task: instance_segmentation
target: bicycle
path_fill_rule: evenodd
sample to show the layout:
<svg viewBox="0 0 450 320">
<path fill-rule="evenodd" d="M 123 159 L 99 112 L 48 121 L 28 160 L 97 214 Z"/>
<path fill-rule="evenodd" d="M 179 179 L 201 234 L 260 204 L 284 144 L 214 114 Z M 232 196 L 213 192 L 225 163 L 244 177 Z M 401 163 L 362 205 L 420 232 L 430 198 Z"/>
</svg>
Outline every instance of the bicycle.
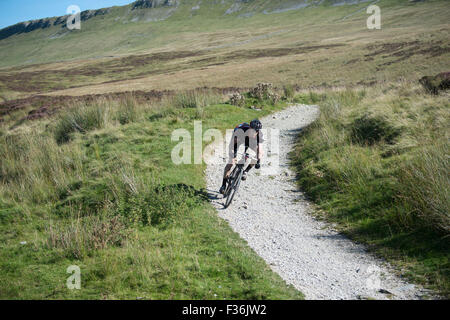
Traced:
<svg viewBox="0 0 450 320">
<path fill-rule="evenodd" d="M 244 171 L 244 167 L 246 163 L 246 162 L 249 158 L 249 154 L 245 152 L 245 162 L 241 163 L 236 164 L 236 165 L 229 177 L 227 182 L 227 186 L 225 190 L 224 197 L 226 201 L 224 206 L 226 210 L 231 204 L 235 196 L 238 191 L 242 178 Z M 259 166 L 260 162 L 258 159 L 258 164 Z"/>
</svg>

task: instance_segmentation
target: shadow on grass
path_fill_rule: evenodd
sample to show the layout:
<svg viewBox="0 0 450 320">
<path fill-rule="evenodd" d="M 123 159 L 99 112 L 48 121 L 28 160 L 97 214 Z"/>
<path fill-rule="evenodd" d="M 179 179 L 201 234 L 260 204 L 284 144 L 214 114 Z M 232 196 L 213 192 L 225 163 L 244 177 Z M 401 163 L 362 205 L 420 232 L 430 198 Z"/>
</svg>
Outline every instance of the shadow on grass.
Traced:
<svg viewBox="0 0 450 320">
<path fill-rule="evenodd" d="M 173 191 L 182 192 L 193 195 L 195 197 L 201 200 L 202 201 L 208 201 L 210 198 L 210 193 L 203 189 L 198 189 L 192 186 L 181 183 L 178 184 L 168 185 L 161 188 L 162 191 Z"/>
</svg>

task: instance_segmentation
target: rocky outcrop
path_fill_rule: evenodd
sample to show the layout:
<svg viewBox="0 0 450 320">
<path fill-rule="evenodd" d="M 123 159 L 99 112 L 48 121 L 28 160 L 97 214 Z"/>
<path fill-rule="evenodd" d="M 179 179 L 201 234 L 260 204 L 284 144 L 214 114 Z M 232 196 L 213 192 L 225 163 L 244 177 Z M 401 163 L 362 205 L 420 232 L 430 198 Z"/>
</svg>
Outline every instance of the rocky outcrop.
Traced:
<svg viewBox="0 0 450 320">
<path fill-rule="evenodd" d="M 41 19 L 18 23 L 0 30 L 0 40 L 2 40 L 18 34 L 27 33 L 40 29 L 45 29 L 54 26 L 60 26 L 65 29 L 68 15 L 58 17 Z M 159 14 L 162 18 L 152 17 L 145 20 L 163 20 L 163 18 L 167 18 L 178 5 L 178 0 L 139 0 L 131 3 L 131 9 L 134 10 L 138 9 L 161 8 L 166 8 L 171 11 L 167 13 L 165 12 Z M 98 16 L 105 15 L 110 12 L 110 8 L 102 8 L 104 9 L 92 10 L 85 10 L 80 13 L 80 18 L 82 22 Z"/>
<path fill-rule="evenodd" d="M 138 0 L 133 3 L 132 4 L 132 10 L 149 8 L 166 7 L 176 6 L 178 1 L 174 0 Z"/>
<path fill-rule="evenodd" d="M 232 14 L 237 13 L 241 17 L 250 16 L 256 13 L 272 14 L 295 10 L 300 10 L 309 7 L 313 7 L 321 5 L 341 6 L 346 5 L 352 5 L 371 1 L 373 0 L 289 0 L 266 2 L 255 0 L 234 0 L 231 6 L 226 10 L 225 14 Z"/>
<path fill-rule="evenodd" d="M 49 27 L 53 24 L 51 24 L 49 19 L 39 19 L 41 20 L 37 20 L 19 23 L 0 30 L 0 40 L 7 38 L 15 34 L 27 33 L 33 31 L 37 29 L 44 29 Z"/>
<path fill-rule="evenodd" d="M 68 15 L 54 18 L 48 18 L 18 23 L 0 30 L 0 40 L 2 40 L 17 34 L 28 33 L 38 29 L 44 29 L 48 28 L 52 26 L 56 26 L 60 25 L 63 27 L 65 27 Z M 80 13 L 80 17 L 81 21 L 86 21 L 94 17 L 107 14 L 109 11 L 108 7 L 107 9 L 89 10 L 85 10 Z"/>
<path fill-rule="evenodd" d="M 106 9 L 90 10 L 88 10 L 81 12 L 81 16 L 80 14 L 81 21 L 85 21 L 97 16 L 106 14 L 110 11 L 109 10 L 107 7 Z"/>
</svg>

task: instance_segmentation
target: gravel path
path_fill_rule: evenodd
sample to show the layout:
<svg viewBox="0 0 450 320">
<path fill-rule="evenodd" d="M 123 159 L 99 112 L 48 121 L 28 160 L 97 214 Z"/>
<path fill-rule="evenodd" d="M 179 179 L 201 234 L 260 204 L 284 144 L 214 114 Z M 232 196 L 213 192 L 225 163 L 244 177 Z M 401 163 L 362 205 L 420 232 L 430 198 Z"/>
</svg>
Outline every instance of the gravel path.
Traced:
<svg viewBox="0 0 450 320">
<path fill-rule="evenodd" d="M 213 204 L 217 209 L 219 216 L 227 221 L 230 225 L 285 281 L 304 293 L 307 299 L 418 299 L 429 294 L 426 290 L 406 282 L 395 276 L 390 267 L 384 262 L 370 255 L 363 246 L 356 244 L 336 231 L 329 225 L 314 218 L 309 214 L 311 207 L 295 184 L 295 174 L 289 169 L 287 156 L 293 145 L 300 129 L 310 124 L 319 114 L 318 106 L 296 105 L 285 110 L 262 119 L 264 128 L 280 128 L 280 141 L 278 154 L 268 154 L 263 161 L 267 164 L 279 156 L 279 171 L 271 175 L 263 174 L 262 170 L 252 170 L 247 180 L 242 183 L 238 194 L 229 209 L 223 210 L 224 199 L 217 192 L 220 186 L 223 172 L 223 157 L 219 155 L 209 156 L 209 164 L 206 170 L 207 187 Z M 214 144 L 209 148 L 218 148 Z"/>
</svg>

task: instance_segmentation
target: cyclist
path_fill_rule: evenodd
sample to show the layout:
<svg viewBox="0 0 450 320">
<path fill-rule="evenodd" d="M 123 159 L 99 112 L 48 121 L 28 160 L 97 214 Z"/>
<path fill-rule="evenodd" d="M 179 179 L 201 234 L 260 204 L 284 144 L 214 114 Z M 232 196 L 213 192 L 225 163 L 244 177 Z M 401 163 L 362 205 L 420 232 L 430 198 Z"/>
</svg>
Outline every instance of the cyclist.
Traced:
<svg viewBox="0 0 450 320">
<path fill-rule="evenodd" d="M 238 148 L 245 142 L 245 152 L 247 152 L 248 147 L 249 148 L 256 152 L 258 163 L 257 161 L 256 168 L 259 169 L 260 165 L 259 163 L 262 157 L 262 148 L 261 144 L 264 142 L 263 137 L 262 131 L 260 131 L 262 128 L 262 124 L 257 118 L 249 123 L 244 122 L 240 124 L 235 128 L 230 144 L 229 148 L 230 152 L 230 159 L 229 163 L 225 166 L 223 178 L 222 185 L 219 191 L 222 194 L 224 194 L 226 189 L 226 184 L 232 168 L 236 163 L 236 156 Z M 242 178 L 242 180 L 246 180 L 248 172 L 256 165 L 251 162 L 244 171 Z"/>
</svg>

